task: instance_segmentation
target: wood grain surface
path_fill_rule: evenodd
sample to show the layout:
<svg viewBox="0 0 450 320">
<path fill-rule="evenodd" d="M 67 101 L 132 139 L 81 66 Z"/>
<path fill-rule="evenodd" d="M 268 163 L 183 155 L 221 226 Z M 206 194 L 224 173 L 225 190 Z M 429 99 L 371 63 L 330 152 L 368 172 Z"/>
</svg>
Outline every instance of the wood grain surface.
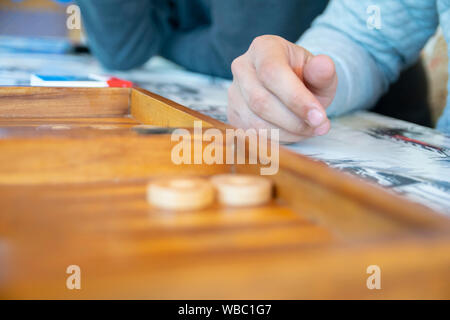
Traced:
<svg viewBox="0 0 450 320">
<path fill-rule="evenodd" d="M 15 87 L 14 89 L 2 88 L 0 98 L 0 118 L 47 118 L 62 117 L 66 118 L 77 117 L 100 117 L 121 116 L 129 113 L 129 108 L 130 90 L 123 88 L 108 88 L 100 95 L 97 90 L 93 90 L 84 88 L 51 88 Z"/>
<path fill-rule="evenodd" d="M 143 124 L 161 126 L 192 128 L 194 120 L 201 120 L 206 127 L 230 128 L 224 124 L 140 89 L 90 89 L 0 88 L 0 298 L 77 299 L 85 298 L 218 299 L 374 298 L 450 298 L 450 254 L 449 221 L 445 216 L 332 169 L 323 164 L 281 148 L 279 173 L 270 177 L 276 184 L 276 198 L 268 205 L 252 208 L 226 208 L 217 204 L 203 211 L 177 213 L 157 210 L 146 202 L 146 186 L 152 179 L 169 176 L 208 176 L 228 172 L 259 173 L 260 165 L 175 165 L 170 158 L 173 145 L 169 134 L 143 134 L 135 129 Z M 382 271 L 382 290 L 369 290 L 366 286 L 368 265 L 379 265 Z M 66 286 L 68 265 L 79 265 L 82 273 L 82 290 L 68 290 Z"/>
</svg>

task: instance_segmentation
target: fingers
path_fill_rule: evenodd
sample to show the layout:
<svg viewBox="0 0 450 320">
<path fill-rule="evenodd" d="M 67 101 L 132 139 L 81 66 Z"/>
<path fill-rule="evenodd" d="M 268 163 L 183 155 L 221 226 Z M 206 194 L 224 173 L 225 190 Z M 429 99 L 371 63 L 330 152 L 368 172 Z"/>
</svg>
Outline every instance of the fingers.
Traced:
<svg viewBox="0 0 450 320">
<path fill-rule="evenodd" d="M 292 143 L 300 141 L 308 137 L 293 134 L 270 123 L 253 113 L 247 105 L 241 94 L 239 90 L 235 88 L 235 85 L 231 85 L 229 93 L 229 106 L 227 110 L 229 122 L 234 126 L 238 128 L 247 129 L 259 129 L 270 130 L 275 129 L 279 130 L 280 142 L 288 143 Z"/>
<path fill-rule="evenodd" d="M 297 46 L 293 49 L 288 49 L 287 40 L 285 44 L 275 41 L 264 41 L 264 38 L 259 41 L 257 37 L 252 45 L 250 53 L 258 78 L 266 89 L 279 98 L 281 102 L 312 127 L 317 128 L 325 124 L 328 120 L 324 109 L 321 105 L 319 101 L 301 80 L 294 70 L 304 66 L 291 66 L 290 62 L 293 61 L 303 63 L 309 58 L 310 53 L 302 48 Z M 289 56 L 294 54 L 294 58 Z"/>
<path fill-rule="evenodd" d="M 255 70 L 250 62 L 246 57 L 234 60 L 232 67 L 232 71 L 236 82 L 232 84 L 229 90 L 230 96 L 242 95 L 245 105 L 249 107 L 252 112 L 266 121 L 295 135 L 313 135 L 313 131 L 308 125 L 289 109 L 276 97 L 264 88 L 258 79 Z"/>
<path fill-rule="evenodd" d="M 337 87 L 338 80 L 333 61 L 328 57 L 324 55 L 318 55 L 307 60 L 303 72 L 303 78 L 305 83 L 308 88 L 325 108 L 329 106 L 334 98 Z"/>
<path fill-rule="evenodd" d="M 314 56 L 303 48 L 276 36 L 263 36 L 255 39 L 247 53 L 235 60 L 232 65 L 234 80 L 229 90 L 229 101 L 228 116 L 231 123 L 235 126 L 242 128 L 268 129 L 279 128 L 281 140 L 288 142 L 295 142 L 311 136 L 326 134 L 331 127 L 324 108 L 329 106 L 334 98 L 338 82 L 333 61 L 325 56 Z"/>
</svg>

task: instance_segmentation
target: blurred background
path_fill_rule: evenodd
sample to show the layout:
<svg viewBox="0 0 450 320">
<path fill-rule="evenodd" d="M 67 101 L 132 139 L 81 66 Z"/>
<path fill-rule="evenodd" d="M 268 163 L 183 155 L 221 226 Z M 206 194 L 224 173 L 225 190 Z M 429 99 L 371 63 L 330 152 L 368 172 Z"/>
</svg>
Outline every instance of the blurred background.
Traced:
<svg viewBox="0 0 450 320">
<path fill-rule="evenodd" d="M 68 15 L 66 11 L 68 6 L 74 3 L 69 0 L 0 0 L 0 35 L 27 37 L 54 37 L 67 38 L 77 43 L 81 41 L 81 30 L 69 30 L 66 25 Z"/>
</svg>

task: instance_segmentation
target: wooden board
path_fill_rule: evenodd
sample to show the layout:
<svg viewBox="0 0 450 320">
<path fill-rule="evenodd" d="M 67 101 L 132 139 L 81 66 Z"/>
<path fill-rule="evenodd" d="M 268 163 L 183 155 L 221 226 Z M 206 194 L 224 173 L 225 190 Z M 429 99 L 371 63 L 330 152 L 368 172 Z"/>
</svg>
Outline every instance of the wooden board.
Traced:
<svg viewBox="0 0 450 320">
<path fill-rule="evenodd" d="M 180 299 L 263 298 L 286 299 L 309 298 L 450 298 L 450 254 L 449 221 L 445 216 L 329 168 L 325 165 L 281 148 L 279 173 L 271 177 L 276 184 L 276 199 L 268 205 L 255 208 L 225 208 L 218 205 L 199 212 L 172 213 L 155 210 L 145 200 L 146 183 L 157 177 L 194 175 L 207 177 L 219 173 L 230 172 L 259 173 L 259 165 L 174 165 L 170 157 L 173 144 L 168 134 L 149 135 L 135 129 L 144 124 L 192 129 L 195 120 L 202 121 L 203 127 L 230 128 L 224 124 L 141 89 L 0 88 L 0 298 L 76 298 L 159 298 Z M 77 264 L 82 270 L 82 290 L 66 289 L 66 267 Z M 368 290 L 366 267 L 377 264 L 381 268 L 382 290 Z"/>
</svg>

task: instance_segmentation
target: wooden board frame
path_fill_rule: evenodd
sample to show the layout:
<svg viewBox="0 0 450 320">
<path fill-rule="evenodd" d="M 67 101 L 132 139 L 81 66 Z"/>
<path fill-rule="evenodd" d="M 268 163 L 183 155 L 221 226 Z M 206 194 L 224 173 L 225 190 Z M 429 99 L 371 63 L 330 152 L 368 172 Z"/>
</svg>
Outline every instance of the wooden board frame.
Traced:
<svg viewBox="0 0 450 320">
<path fill-rule="evenodd" d="M 382 189 L 330 168 L 324 164 L 294 153 L 282 147 L 280 151 L 280 171 L 272 177 L 276 185 L 277 205 L 290 208 L 309 220 L 331 231 L 335 241 L 326 245 L 315 244 L 308 247 L 285 244 L 282 250 L 249 251 L 248 256 L 229 252 L 220 255 L 208 254 L 207 265 L 184 261 L 183 256 L 171 257 L 178 263 L 187 263 L 189 268 L 173 271 L 184 280 L 177 284 L 170 279 L 174 275 L 158 269 L 158 279 L 137 264 L 132 274 L 122 274 L 117 283 L 133 291 L 132 295 L 121 295 L 119 290 L 112 290 L 106 284 L 111 278 L 98 278 L 96 289 L 74 296 L 73 292 L 56 289 L 58 285 L 52 277 L 45 280 L 49 289 L 38 294 L 20 278 L 9 287 L 9 278 L 3 278 L 0 271 L 0 296 L 23 298 L 35 297 L 42 298 L 222 298 L 450 298 L 449 276 L 450 256 L 449 219 L 442 214 L 390 193 Z M 194 121 L 200 120 L 205 128 L 212 127 L 225 130 L 230 126 L 140 88 L 124 89 L 32 88 L 21 87 L 12 88 L 0 88 L 0 126 L 16 121 L 33 126 L 54 118 L 60 123 L 82 117 L 88 122 L 110 117 L 130 116 L 139 123 L 161 126 L 191 128 Z M 34 184 L 28 185 L 29 174 L 16 181 L 18 172 L 8 173 L 0 167 L 0 189 L 4 194 L 0 199 L 5 211 L 0 214 L 0 234 L 5 234 L 6 238 L 0 237 L 0 263 L 5 262 L 2 258 L 15 260 L 2 248 L 2 238 L 7 240 L 15 234 L 9 227 L 14 217 L 8 214 L 8 209 L 17 208 L 14 201 L 21 188 L 38 193 L 40 185 L 56 192 L 58 184 L 49 187 L 48 182 L 37 177 Z M 364 286 L 364 266 L 376 263 L 387 269 L 387 277 L 394 285 L 379 292 L 367 290 Z M 138 158 L 151 159 L 151 153 L 142 137 L 122 136 L 119 129 L 116 134 L 130 143 L 129 149 L 121 150 L 129 162 L 132 152 Z M 237 165 L 195 169 L 183 168 L 184 173 L 207 175 L 222 172 L 258 173 L 259 166 Z M 111 162 L 115 174 L 121 171 L 124 180 L 136 181 L 138 175 L 125 170 L 127 162 Z M 145 171 L 147 176 L 158 176 L 150 163 L 146 171 L 140 167 L 139 175 Z M 31 222 L 39 224 L 39 219 L 27 215 L 25 225 L 32 228 Z M 53 266 L 51 262 L 32 265 L 37 270 Z M 78 189 L 82 180 L 63 180 Z M 25 143 L 28 138 L 21 133 L 14 142 Z M 171 171 L 172 167 L 163 167 L 155 163 L 164 175 Z M 164 149 L 163 137 L 151 141 Z M 101 135 L 106 144 L 111 142 L 108 131 Z M 85 180 L 95 186 L 107 180 Z M 152 291 L 143 284 L 153 282 Z M 160 255 L 162 265 L 170 262 Z M 106 179 L 112 172 L 105 172 L 102 177 Z M 235 262 L 229 265 L 222 264 L 231 259 Z M 194 285 L 200 277 L 202 285 Z M 27 239 L 16 237 L 19 243 Z M 315 290 L 304 290 L 302 285 Z M 199 261 L 205 261 L 203 252 Z M 79 135 L 86 134 L 81 128 Z M 2 180 L 3 175 L 11 180 Z M 101 171 L 101 165 L 94 168 Z M 259 268 L 258 272 L 248 273 Z"/>
<path fill-rule="evenodd" d="M 332 193 L 339 195 L 334 201 L 344 202 L 343 198 L 351 198 L 353 207 L 342 216 L 337 217 L 328 215 L 326 210 L 317 213 L 311 217 L 323 220 L 331 219 L 331 224 L 341 226 L 349 231 L 357 229 L 365 233 L 372 227 L 378 229 L 376 224 L 367 225 L 366 221 L 361 221 L 367 218 L 364 213 L 371 216 L 376 212 L 389 215 L 389 219 L 398 219 L 400 223 L 404 223 L 413 228 L 418 227 L 433 230 L 441 230 L 450 231 L 449 219 L 438 213 L 419 204 L 410 202 L 404 198 L 392 194 L 381 188 L 372 185 L 331 168 L 320 162 L 315 161 L 308 157 L 296 154 L 285 148 L 281 147 L 280 154 L 280 171 L 275 177 L 278 194 L 292 205 L 301 208 L 306 201 L 296 196 L 300 194 L 308 194 L 308 201 L 321 201 Z M 142 110 L 146 114 L 153 114 L 155 110 L 148 106 L 153 104 L 157 109 L 161 104 L 170 110 L 184 114 L 188 122 L 174 123 L 179 126 L 192 126 L 192 121 L 200 119 L 214 127 L 222 129 L 231 128 L 231 126 L 225 124 L 142 89 L 134 89 L 131 96 L 147 97 L 146 104 L 135 98 L 131 100 L 131 110 Z M 297 177 L 291 184 L 286 183 L 289 175 Z M 244 166 L 242 172 L 249 172 L 248 166 Z M 148 122 L 148 118 L 142 117 L 143 123 Z M 317 195 L 317 199 L 311 198 L 312 194 Z M 252 171 L 258 170 L 260 167 L 254 167 Z M 319 194 L 314 191 L 320 188 Z M 371 223 L 376 223 L 377 217 Z M 238 165 L 237 171 L 241 171 Z M 324 188 L 327 192 L 323 192 Z M 361 219 L 357 216 L 365 218 Z"/>
</svg>

